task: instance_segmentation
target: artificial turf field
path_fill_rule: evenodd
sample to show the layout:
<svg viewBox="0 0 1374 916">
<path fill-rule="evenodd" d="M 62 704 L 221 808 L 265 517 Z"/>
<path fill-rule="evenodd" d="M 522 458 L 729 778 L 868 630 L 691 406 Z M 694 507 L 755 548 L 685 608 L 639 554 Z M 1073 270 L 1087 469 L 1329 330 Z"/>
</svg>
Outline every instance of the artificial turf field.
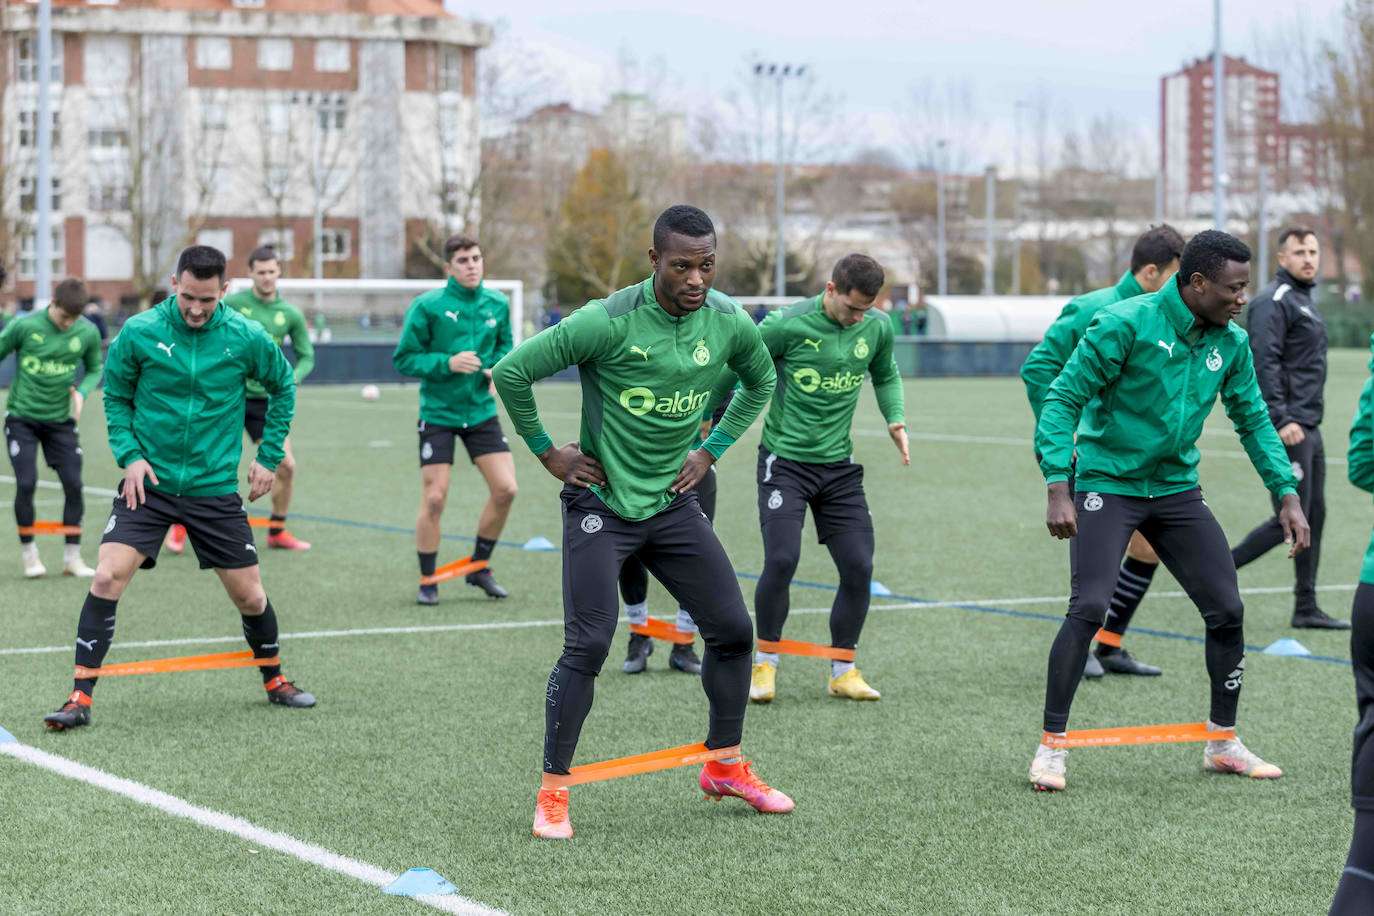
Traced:
<svg viewBox="0 0 1374 916">
<path fill-rule="evenodd" d="M 73 629 L 88 584 L 60 577 L 60 539 L 43 539 L 48 579 L 25 581 L 14 540 L 0 552 L 0 724 L 23 743 L 392 872 L 428 865 L 455 883 L 464 897 L 514 913 L 1323 913 L 1330 902 L 1348 849 L 1350 734 L 1356 714 L 1347 634 L 1289 630 L 1291 569 L 1278 550 L 1241 572 L 1249 652 L 1238 734 L 1287 775 L 1271 783 L 1203 773 L 1200 744 L 1073 750 L 1065 793 L 1033 793 L 1025 775 L 1039 736 L 1046 657 L 1068 594 L 1067 548 L 1044 532 L 1044 487 L 1029 451 L 1030 415 L 1019 379 L 907 380 L 913 466 L 901 468 L 870 394 L 861 396 L 855 440 L 877 531 L 876 576 L 894 595 L 875 598 L 857 661 L 883 700 L 861 704 L 827 697 L 823 660 L 784 657 L 776 702 L 749 708 L 743 748 L 761 776 L 797 800 L 791 815 L 760 817 L 739 800 L 705 805 L 690 767 L 583 786 L 572 790 L 573 841 L 540 841 L 529 833 L 541 757 L 545 679 L 561 648 L 560 554 L 512 547 L 538 535 L 560 543 L 558 485 L 516 439 L 520 494 L 492 566 L 513 596 L 493 602 L 460 582 L 443 584 L 438 608 L 418 607 L 412 527 L 420 488 L 414 434 L 417 388 L 385 388 L 378 403 L 362 402 L 355 388 L 304 387 L 292 434 L 299 465 L 291 531 L 315 545 L 306 555 L 263 550 L 263 579 L 281 621 L 285 673 L 320 698 L 311 711 L 268 706 L 255 671 L 212 671 L 105 679 L 98 688 L 91 728 L 51 735 L 39 723 L 70 692 Z M 0 754 L 0 913 L 422 913 L 423 904 Z M 1125 643 L 1139 657 L 1166 669 L 1163 678 L 1085 681 L 1075 701 L 1072 729 L 1198 721 L 1208 712 L 1200 617 L 1161 571 Z M 243 649 L 237 616 L 211 572 L 200 572 L 190 550 L 136 576 L 120 605 L 117 641 L 106 662 Z M 578 764 L 688 743 L 704 736 L 706 703 L 695 679 L 667 669 L 663 642 L 642 676 L 620 674 L 627 632 L 621 625 L 578 749 Z M 1367 353 L 1333 350 L 1327 396 L 1328 516 L 1320 577 L 1324 609 L 1347 617 L 1374 509 L 1344 478 L 1345 435 L 1363 379 Z M 1203 439 L 1202 487 L 1233 542 L 1270 513 L 1269 502 L 1219 407 Z M 758 425 L 720 462 L 718 527 L 749 605 L 761 558 L 754 478 Z M 825 642 L 834 571 L 808 525 L 787 637 Z M 474 469 L 456 465 L 440 563 L 466 554 L 485 491 Z M 88 488 L 111 488 L 118 480 L 95 397 L 81 422 Z M 577 385 L 547 383 L 536 392 L 555 440 L 576 437 Z M 85 557 L 93 564 L 109 496 L 87 496 Z M 1274 658 L 1254 649 L 1293 635 L 1322 659 Z M 40 488 L 38 518 L 60 518 L 60 491 Z M 650 613 L 671 620 L 674 603 L 653 584 Z M 0 509 L 8 514 L 13 485 L 1 483 Z M 410 627 L 440 629 L 366 634 L 348 631 Z M 153 648 L 119 643 L 185 640 Z"/>
</svg>

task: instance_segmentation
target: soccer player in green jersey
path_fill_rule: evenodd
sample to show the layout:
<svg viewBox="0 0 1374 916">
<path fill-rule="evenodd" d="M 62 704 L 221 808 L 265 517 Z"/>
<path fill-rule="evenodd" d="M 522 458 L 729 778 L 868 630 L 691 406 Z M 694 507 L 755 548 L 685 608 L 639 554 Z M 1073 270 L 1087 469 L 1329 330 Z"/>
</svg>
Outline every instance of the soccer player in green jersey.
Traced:
<svg viewBox="0 0 1374 916">
<path fill-rule="evenodd" d="M 1279 517 L 1293 556 L 1310 545 L 1310 530 L 1299 503 L 1291 466 L 1260 393 L 1247 336 L 1233 321 L 1245 305 L 1251 252 L 1240 240 L 1212 229 L 1195 236 L 1182 251 L 1179 271 L 1156 293 L 1129 299 L 1100 311 L 1045 396 L 1035 440 L 1047 486 L 1047 526 L 1053 537 L 1070 539 L 1071 595 L 1067 616 L 1050 650 L 1042 738 L 1029 771 L 1033 787 L 1044 790 L 1064 789 L 1066 750 L 1053 739 L 1065 733 L 1071 705 L 1092 639 L 1106 617 L 1122 554 L 1133 531 L 1141 531 L 1197 606 L 1206 625 L 1205 658 L 1212 691 L 1207 730 L 1233 730 L 1244 673 L 1243 607 L 1229 546 L 1198 485 L 1196 444 L 1218 395 L 1265 487 L 1280 500 Z M 1206 742 L 1203 763 L 1206 770 L 1273 779 L 1283 774 L 1233 737 Z"/>
<path fill-rule="evenodd" d="M 118 602 L 138 569 L 153 569 L 169 525 L 184 524 L 202 569 L 213 568 L 241 617 L 242 631 L 255 658 L 274 659 L 280 656 L 277 618 L 261 582 L 256 549 L 236 479 L 241 451 L 245 380 L 254 378 L 270 394 L 264 437 L 248 470 L 249 502 L 270 491 L 294 409 L 295 382 L 285 356 L 263 328 L 222 304 L 227 261 L 219 250 L 198 244 L 180 254 L 170 298 L 128 320 L 109 349 L 104 396 L 110 447 L 124 475 L 102 538 L 95 575 L 77 624 L 75 689 L 63 706 L 43 720 L 50 730 L 60 731 L 88 725 L 97 673 L 112 642 Z M 277 664 L 259 666 L 269 701 L 290 707 L 313 707 L 316 698 L 286 680 Z"/>
<path fill-rule="evenodd" d="M 0 360 L 14 351 L 17 363 L 6 406 L 5 434 L 16 481 L 14 508 L 26 578 L 39 578 L 46 574 L 32 530 L 35 518 L 34 499 L 37 482 L 37 452 L 40 444 L 47 464 L 56 472 L 64 490 L 63 526 L 81 527 L 84 508 L 82 489 L 82 455 L 76 428 L 85 399 L 99 383 L 102 375 L 102 344 L 96 327 L 80 316 L 89 300 L 84 282 L 73 278 L 60 282 L 48 307 L 10 322 L 0 333 Z M 80 534 L 66 534 L 62 574 L 88 578 L 95 573 L 80 557 Z M 83 367 L 84 377 L 76 384 L 77 366 Z"/>
<path fill-rule="evenodd" d="M 764 546 L 764 567 L 756 585 L 755 602 L 759 640 L 778 641 L 788 614 L 790 584 L 800 556 L 803 523 L 808 506 L 813 514 L 819 541 L 828 548 L 841 579 L 830 615 L 831 646 L 855 649 L 869 608 L 875 543 L 872 522 L 863 487 L 863 466 L 854 461 L 850 427 L 866 374 L 872 376 L 874 393 L 904 466 L 910 464 L 901 378 L 893 354 L 894 329 L 885 311 L 872 307 L 885 279 L 883 269 L 873 258 L 853 253 L 837 262 L 823 293 L 770 313 L 758 327 L 777 369 L 778 381 L 765 422 L 758 457 L 758 506 Z M 881 698 L 851 661 L 832 661 L 828 689 L 830 695 L 862 701 Z M 759 650 L 752 668 L 750 699 L 769 703 L 775 696 L 778 654 Z M 716 395 L 731 381 L 728 377 L 717 384 Z"/>
<path fill-rule="evenodd" d="M 434 574 L 441 537 L 440 522 L 447 500 L 456 439 L 461 439 L 470 459 L 488 485 L 489 495 L 479 517 L 472 560 L 489 560 L 517 495 L 514 461 L 499 422 L 495 399 L 491 391 L 492 367 L 510 351 L 513 342 L 507 297 L 483 284 L 484 265 L 478 240 L 458 233 L 444 242 L 446 286 L 417 297 L 408 308 L 400 341 L 393 355 L 394 366 L 404 375 L 420 378 L 419 449 L 423 495 L 416 525 L 417 555 L 422 576 Z M 494 599 L 508 596 L 488 568 L 467 575 L 465 581 Z M 422 585 L 416 598 L 419 604 L 432 605 L 438 602 L 437 585 Z"/>
<path fill-rule="evenodd" d="M 1157 292 L 1176 272 L 1185 241 L 1173 227 L 1166 224 L 1149 228 L 1133 245 L 1130 267 L 1115 285 L 1073 298 L 1049 327 L 1043 339 L 1029 354 L 1020 372 L 1036 421 L 1040 418 L 1045 395 L 1097 314 L 1104 308 L 1135 296 Z M 1118 636 L 1124 635 L 1158 567 L 1159 558 L 1144 537 L 1135 532 L 1129 542 L 1103 629 Z M 1162 673 L 1160 668 L 1140 662 L 1122 647 L 1099 643 L 1095 653 L 1086 657 L 1084 677 L 1100 678 L 1108 671 L 1117 674 L 1155 676 Z"/>
<path fill-rule="evenodd" d="M 698 208 L 679 205 L 662 212 L 654 226 L 650 278 L 586 305 L 512 351 L 494 370 L 494 382 L 519 435 L 563 487 L 563 540 L 564 649 L 547 682 L 543 780 L 536 806 L 534 833 L 547 838 L 570 838 L 567 780 L 580 730 L 592 704 L 595 679 L 607 656 L 618 620 L 617 578 L 625 559 L 635 554 L 693 617 L 705 642 L 701 675 L 710 708 L 706 747 L 727 750 L 729 756 L 706 764 L 697 782 L 709 797 L 739 796 L 760 812 L 785 812 L 793 807 L 791 799 L 766 785 L 738 755 L 747 703 L 753 630 L 732 565 L 691 491 L 736 438 L 743 434 L 766 402 L 776 378 L 770 357 L 752 320 L 737 303 L 712 289 L 716 264 L 716 233 L 708 216 Z M 577 364 L 583 396 L 580 441 L 555 448 L 539 419 L 531 384 Z M 720 423 L 700 448 L 691 449 L 711 387 L 727 368 L 744 382 Z"/>
</svg>

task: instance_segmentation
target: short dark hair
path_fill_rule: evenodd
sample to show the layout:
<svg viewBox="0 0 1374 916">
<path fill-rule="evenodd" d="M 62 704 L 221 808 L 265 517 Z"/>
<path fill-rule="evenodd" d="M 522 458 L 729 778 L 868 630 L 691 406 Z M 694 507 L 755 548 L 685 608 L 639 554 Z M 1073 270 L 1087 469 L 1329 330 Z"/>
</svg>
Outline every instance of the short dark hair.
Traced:
<svg viewBox="0 0 1374 916">
<path fill-rule="evenodd" d="M 69 315 L 80 315 L 89 301 L 89 296 L 84 282 L 77 278 L 66 278 L 54 288 L 53 303 Z"/>
<path fill-rule="evenodd" d="M 281 258 L 275 246 L 271 245 L 264 245 L 254 249 L 249 256 L 247 261 L 250 272 L 256 262 L 271 260 L 277 261 L 280 267 Z"/>
<path fill-rule="evenodd" d="M 1129 272 L 1134 274 L 1150 264 L 1162 269 L 1175 260 L 1180 258 L 1185 246 L 1184 240 L 1178 231 L 1166 223 L 1151 227 L 1138 238 L 1133 248 Z"/>
<path fill-rule="evenodd" d="M 478 240 L 474 237 L 464 233 L 456 233 L 448 237 L 443 244 L 444 261 L 449 261 L 456 252 L 480 247 Z"/>
<path fill-rule="evenodd" d="M 690 238 L 703 238 L 716 235 L 713 223 L 708 215 L 701 209 L 688 205 L 674 205 L 661 213 L 654 224 L 652 244 L 655 250 L 661 252 L 666 245 L 671 234 L 678 234 Z"/>
<path fill-rule="evenodd" d="M 2 287 L 4 283 L 7 276 L 7 272 L 5 267 L 3 263 L 0 263 L 0 287 Z"/>
<path fill-rule="evenodd" d="M 1293 237 L 1297 237 L 1300 243 L 1309 235 L 1314 236 L 1318 235 L 1312 227 L 1304 225 L 1292 225 L 1282 230 L 1277 238 L 1276 248 L 1282 248 L 1287 240 Z"/>
<path fill-rule="evenodd" d="M 217 278 L 222 282 L 226 276 L 227 264 L 224 254 L 211 246 L 195 245 L 188 247 L 181 252 L 176 265 L 176 277 L 188 271 L 197 279 L 203 280 Z"/>
<path fill-rule="evenodd" d="M 841 258 L 835 265 L 832 271 L 831 280 L 840 294 L 855 291 L 866 297 L 875 297 L 884 285 L 885 277 L 883 269 L 876 260 L 866 255 L 854 253 Z"/>
<path fill-rule="evenodd" d="M 1212 282 L 1218 281 L 1222 270 L 1228 262 L 1248 263 L 1251 259 L 1251 251 L 1245 243 L 1233 236 L 1217 230 L 1204 230 L 1193 237 L 1184 248 L 1180 258 L 1179 282 L 1186 285 L 1195 273 L 1199 273 Z"/>
</svg>

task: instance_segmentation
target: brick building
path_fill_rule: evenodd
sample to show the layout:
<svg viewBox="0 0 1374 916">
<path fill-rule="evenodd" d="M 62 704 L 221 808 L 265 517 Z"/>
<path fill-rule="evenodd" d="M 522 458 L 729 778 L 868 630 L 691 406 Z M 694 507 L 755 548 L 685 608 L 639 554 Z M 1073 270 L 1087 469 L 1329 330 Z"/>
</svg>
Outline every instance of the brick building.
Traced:
<svg viewBox="0 0 1374 916">
<path fill-rule="evenodd" d="M 53 60 L 50 74 L 53 115 L 54 277 L 85 276 L 94 293 L 111 303 L 165 285 L 177 250 L 196 240 L 226 250 L 234 272 L 243 272 L 246 255 L 260 243 L 278 244 L 290 275 L 312 276 L 315 201 L 323 215 L 322 264 L 325 276 L 401 277 L 417 239 L 454 230 L 478 215 L 472 195 L 480 162 L 476 97 L 476 53 L 491 41 L 490 28 L 448 15 L 439 0 L 53 0 Z M 38 71 L 35 3 L 0 0 L 0 254 L 12 273 L 3 301 L 32 296 Z"/>
</svg>

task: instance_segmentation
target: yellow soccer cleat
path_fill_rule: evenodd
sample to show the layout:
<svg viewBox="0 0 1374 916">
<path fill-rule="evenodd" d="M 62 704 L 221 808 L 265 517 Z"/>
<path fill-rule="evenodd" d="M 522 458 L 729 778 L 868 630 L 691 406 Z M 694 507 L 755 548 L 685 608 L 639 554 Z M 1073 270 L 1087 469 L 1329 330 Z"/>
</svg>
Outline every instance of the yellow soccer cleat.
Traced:
<svg viewBox="0 0 1374 916">
<path fill-rule="evenodd" d="M 752 672 L 749 697 L 751 701 L 759 703 L 769 703 L 775 698 L 776 676 L 776 666 L 765 662 L 753 665 Z"/>
<path fill-rule="evenodd" d="M 881 694 L 866 682 L 857 668 L 851 668 L 839 677 L 829 679 L 828 688 L 829 696 L 840 697 L 856 700 L 880 700 Z"/>
</svg>

